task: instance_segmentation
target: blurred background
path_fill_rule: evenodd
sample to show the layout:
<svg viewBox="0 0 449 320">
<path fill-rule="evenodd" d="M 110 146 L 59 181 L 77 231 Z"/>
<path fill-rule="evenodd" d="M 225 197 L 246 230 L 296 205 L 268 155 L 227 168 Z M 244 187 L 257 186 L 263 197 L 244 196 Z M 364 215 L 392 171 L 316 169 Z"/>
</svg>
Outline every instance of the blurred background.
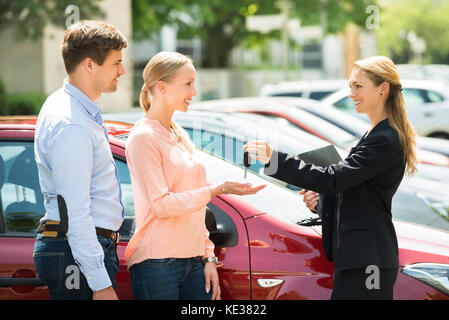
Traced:
<svg viewBox="0 0 449 320">
<path fill-rule="evenodd" d="M 116 26 L 125 34 L 130 44 L 124 51 L 125 66 L 128 74 L 120 79 L 119 89 L 116 93 L 103 95 L 100 105 L 104 112 L 125 111 L 138 107 L 138 98 L 142 82 L 142 70 L 152 55 L 163 50 L 178 51 L 189 55 L 194 59 L 198 74 L 198 95 L 194 101 L 261 95 L 305 96 L 300 91 L 304 83 L 293 84 L 297 91 L 289 89 L 287 82 L 336 79 L 340 81 L 315 83 L 319 87 L 329 86 L 328 93 L 344 86 L 354 61 L 363 57 L 380 54 L 390 56 L 401 68 L 401 78 L 429 78 L 449 81 L 449 34 L 447 26 L 449 0 L 292 0 L 128 0 L 0 0 L 0 115 L 25 114 L 37 114 L 46 96 L 60 87 L 66 76 L 59 47 L 66 27 L 78 20 L 87 19 L 103 20 Z M 323 99 L 324 93 L 317 93 L 316 99 Z"/>
</svg>

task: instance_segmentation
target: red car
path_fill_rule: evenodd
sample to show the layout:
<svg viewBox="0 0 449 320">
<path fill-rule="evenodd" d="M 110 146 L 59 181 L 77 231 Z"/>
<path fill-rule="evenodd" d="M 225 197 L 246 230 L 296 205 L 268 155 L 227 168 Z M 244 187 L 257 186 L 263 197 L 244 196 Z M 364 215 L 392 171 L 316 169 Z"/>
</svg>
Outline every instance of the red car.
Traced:
<svg viewBox="0 0 449 320">
<path fill-rule="evenodd" d="M 319 219 L 308 211 L 299 197 L 292 192 L 248 172 L 248 180 L 256 184 L 264 183 L 268 186 L 255 195 L 241 197 L 226 195 L 215 197 L 208 205 L 206 220 L 211 239 L 216 245 L 215 252 L 219 260 L 220 285 L 223 299 L 329 299 L 332 287 L 333 264 L 328 262 L 324 255 L 320 234 L 321 230 Z M 39 187 L 37 169 L 34 159 L 33 143 L 36 117 L 0 118 L 0 299 L 49 299 L 48 290 L 36 273 L 33 259 L 34 231 L 44 213 L 42 194 Z M 394 295 L 394 299 L 449 299 L 449 233 L 402 222 L 395 222 L 400 248 L 399 256 L 401 268 L 398 274 Z M 120 267 L 117 277 L 117 292 L 120 299 L 134 299 L 124 258 L 125 247 L 134 229 L 134 213 L 132 191 L 124 151 L 126 138 L 131 125 L 107 121 L 110 137 L 110 145 L 118 167 L 126 213 L 124 222 L 120 231 L 122 235 L 118 248 Z M 200 152 L 200 157 L 206 166 L 209 182 L 215 183 L 225 178 L 243 178 L 242 168 L 208 154 Z"/>
</svg>

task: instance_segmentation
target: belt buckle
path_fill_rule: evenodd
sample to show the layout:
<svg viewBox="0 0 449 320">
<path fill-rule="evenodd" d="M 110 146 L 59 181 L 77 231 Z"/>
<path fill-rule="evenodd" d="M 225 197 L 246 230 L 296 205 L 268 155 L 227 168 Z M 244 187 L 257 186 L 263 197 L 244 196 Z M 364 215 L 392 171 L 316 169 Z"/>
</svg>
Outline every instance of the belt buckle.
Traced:
<svg viewBox="0 0 449 320">
<path fill-rule="evenodd" d="M 120 241 L 120 234 L 119 232 L 115 232 L 115 236 L 113 240 L 116 244 Z"/>
</svg>

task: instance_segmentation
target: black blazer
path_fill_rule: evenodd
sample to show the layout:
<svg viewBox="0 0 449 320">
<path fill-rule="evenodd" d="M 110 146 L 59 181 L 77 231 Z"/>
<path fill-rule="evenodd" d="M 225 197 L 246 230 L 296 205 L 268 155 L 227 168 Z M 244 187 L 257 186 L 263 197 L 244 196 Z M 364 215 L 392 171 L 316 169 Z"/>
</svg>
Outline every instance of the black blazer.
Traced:
<svg viewBox="0 0 449 320">
<path fill-rule="evenodd" d="M 335 269 L 347 269 L 365 267 L 369 265 L 375 265 L 381 268 L 398 268 L 398 247 L 396 235 L 392 221 L 391 207 L 392 199 L 403 177 L 405 170 L 404 154 L 400 145 L 398 134 L 389 124 L 388 119 L 384 119 L 375 126 L 350 152 L 347 158 L 338 163 L 325 168 L 306 163 L 296 157 L 280 152 L 274 151 L 269 164 L 265 165 L 264 173 L 268 175 L 294 185 L 320 193 L 322 204 L 321 210 L 322 216 L 322 233 L 324 250 L 327 258 L 335 263 Z"/>
</svg>

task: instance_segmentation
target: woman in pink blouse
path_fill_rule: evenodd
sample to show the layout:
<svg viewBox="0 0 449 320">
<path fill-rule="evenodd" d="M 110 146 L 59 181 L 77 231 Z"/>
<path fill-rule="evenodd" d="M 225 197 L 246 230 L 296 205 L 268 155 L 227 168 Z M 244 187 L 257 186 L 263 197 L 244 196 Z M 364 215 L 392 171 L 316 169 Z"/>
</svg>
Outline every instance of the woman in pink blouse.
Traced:
<svg viewBox="0 0 449 320">
<path fill-rule="evenodd" d="M 128 139 L 126 149 L 126 155 L 130 171 L 135 203 L 136 219 L 136 230 L 127 247 L 126 258 L 130 272 L 132 288 L 136 299 L 220 299 L 220 290 L 213 244 L 208 238 L 209 234 L 205 225 L 205 214 L 206 204 L 215 196 L 222 193 L 229 193 L 241 195 L 256 193 L 265 186 L 252 187 L 246 183 L 227 181 L 217 185 L 209 185 L 206 180 L 205 167 L 195 159 L 194 146 L 185 131 L 171 120 L 174 110 L 186 112 L 192 99 L 196 94 L 194 83 L 196 79 L 196 73 L 191 59 L 179 53 L 173 52 L 160 52 L 149 61 L 143 72 L 144 83 L 140 97 L 140 104 L 147 116 L 137 122 Z"/>
</svg>

